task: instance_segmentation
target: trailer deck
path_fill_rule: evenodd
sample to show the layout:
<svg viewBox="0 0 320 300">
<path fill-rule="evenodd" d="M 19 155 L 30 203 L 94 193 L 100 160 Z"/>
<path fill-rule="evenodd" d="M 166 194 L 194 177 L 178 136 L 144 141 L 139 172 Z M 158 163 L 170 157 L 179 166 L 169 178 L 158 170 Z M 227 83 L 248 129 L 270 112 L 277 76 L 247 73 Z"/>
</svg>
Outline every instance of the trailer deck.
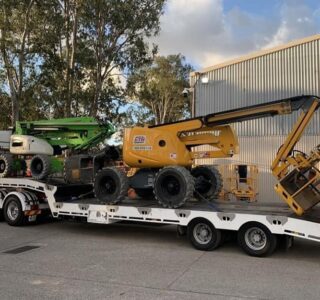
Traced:
<svg viewBox="0 0 320 300">
<path fill-rule="evenodd" d="M 227 231 L 239 231 L 249 224 L 259 224 L 265 226 L 273 235 L 297 237 L 320 242 L 320 208 L 317 207 L 300 217 L 296 215 L 283 203 L 256 203 L 234 202 L 200 202 L 196 200 L 188 203 L 183 207 L 175 209 L 162 208 L 152 199 L 125 199 L 122 203 L 115 205 L 108 205 L 101 203 L 92 195 L 90 186 L 82 185 L 69 185 L 56 182 L 45 183 L 29 179 L 6 178 L 0 180 L 0 195 L 6 195 L 0 199 L 0 208 L 4 208 L 4 204 L 9 194 L 13 195 L 22 201 L 26 201 L 22 206 L 26 212 L 35 202 L 31 204 L 22 196 L 27 192 L 38 196 L 42 194 L 45 203 L 38 202 L 43 208 L 46 204 L 54 218 L 68 217 L 77 219 L 81 218 L 91 223 L 108 224 L 121 221 L 128 221 L 150 223 L 175 224 L 186 228 L 196 221 L 203 220 L 210 222 L 216 230 Z"/>
</svg>

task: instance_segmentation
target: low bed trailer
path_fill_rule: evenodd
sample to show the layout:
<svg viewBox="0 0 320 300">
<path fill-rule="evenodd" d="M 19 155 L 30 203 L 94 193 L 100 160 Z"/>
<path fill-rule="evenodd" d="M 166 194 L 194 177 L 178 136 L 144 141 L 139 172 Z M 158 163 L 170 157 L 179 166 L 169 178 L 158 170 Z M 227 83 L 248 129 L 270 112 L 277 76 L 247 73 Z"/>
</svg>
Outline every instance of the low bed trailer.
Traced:
<svg viewBox="0 0 320 300">
<path fill-rule="evenodd" d="M 35 221 L 37 216 L 42 214 L 51 213 L 54 218 L 64 218 L 83 219 L 89 223 L 109 224 L 121 221 L 147 223 L 170 224 L 176 225 L 180 234 L 186 233 L 192 245 L 198 250 L 213 250 L 221 245 L 229 233 L 237 234 L 239 244 L 246 253 L 253 256 L 266 256 L 271 254 L 276 248 L 279 243 L 284 243 L 288 248 L 292 243 L 293 237 L 297 237 L 320 242 L 320 218 L 319 209 L 316 208 L 300 217 L 296 215 L 284 204 L 243 203 L 221 202 L 208 203 L 197 200 L 189 203 L 183 208 L 173 209 L 160 207 L 154 199 L 144 199 L 138 200 L 128 199 L 117 205 L 108 205 L 102 204 L 93 196 L 89 185 L 73 185 L 54 182 L 49 184 L 30 179 L 8 178 L 1 178 L 0 183 L 0 208 L 5 219 L 9 225 L 22 225 L 29 221 Z"/>
</svg>

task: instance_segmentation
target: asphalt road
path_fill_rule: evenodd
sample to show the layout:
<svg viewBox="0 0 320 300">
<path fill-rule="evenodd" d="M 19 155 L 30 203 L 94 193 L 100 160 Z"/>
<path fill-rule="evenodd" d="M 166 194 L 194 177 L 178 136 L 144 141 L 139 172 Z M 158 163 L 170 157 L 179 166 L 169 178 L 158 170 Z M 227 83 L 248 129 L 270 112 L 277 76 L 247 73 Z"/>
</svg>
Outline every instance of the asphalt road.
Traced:
<svg viewBox="0 0 320 300">
<path fill-rule="evenodd" d="M 270 258 L 253 258 L 244 254 L 235 242 L 229 242 L 214 252 L 202 252 L 193 249 L 185 237 L 177 238 L 174 226 L 149 226 L 118 224 L 110 225 L 101 225 L 65 222 L 54 222 L 22 227 L 11 227 L 1 221 L 0 226 L 0 299 L 154 299 L 307 299 L 320 299 L 320 244 L 299 240 L 295 240 L 295 246 L 287 252 L 279 250 Z M 38 248 L 15 254 L 7 252 L 23 246 L 33 246 Z"/>
</svg>

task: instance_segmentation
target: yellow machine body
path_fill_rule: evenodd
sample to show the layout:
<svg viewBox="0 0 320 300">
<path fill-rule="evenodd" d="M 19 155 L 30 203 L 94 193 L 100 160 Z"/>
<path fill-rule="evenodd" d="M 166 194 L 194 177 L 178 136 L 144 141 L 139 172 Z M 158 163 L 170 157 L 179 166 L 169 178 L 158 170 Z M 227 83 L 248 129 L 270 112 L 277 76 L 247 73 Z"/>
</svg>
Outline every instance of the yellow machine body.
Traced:
<svg viewBox="0 0 320 300">
<path fill-rule="evenodd" d="M 131 167 L 140 168 L 158 168 L 170 165 L 192 166 L 195 158 L 207 158 L 230 157 L 237 153 L 239 148 L 237 137 L 230 125 L 209 127 L 203 126 L 200 120 L 194 119 L 191 120 L 153 127 L 135 127 L 125 129 L 123 152 L 123 156 L 125 163 Z M 208 151 L 197 151 L 193 148 L 201 145 L 209 145 L 213 147 Z"/>
</svg>

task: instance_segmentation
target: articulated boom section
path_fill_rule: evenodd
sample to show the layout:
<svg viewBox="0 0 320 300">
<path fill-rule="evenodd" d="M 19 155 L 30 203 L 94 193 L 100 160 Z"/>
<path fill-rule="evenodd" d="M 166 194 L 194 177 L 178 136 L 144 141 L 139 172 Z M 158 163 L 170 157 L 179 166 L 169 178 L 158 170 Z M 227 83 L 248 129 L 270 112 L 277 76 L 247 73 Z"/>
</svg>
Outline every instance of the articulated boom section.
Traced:
<svg viewBox="0 0 320 300">
<path fill-rule="evenodd" d="M 236 135 L 232 127 L 228 125 L 223 125 L 219 126 L 209 127 L 204 127 L 191 133 L 183 134 L 180 136 L 180 140 L 188 147 L 192 147 L 204 145 L 208 145 L 211 146 L 210 150 L 202 151 L 197 148 L 193 149 L 191 153 L 192 159 L 205 158 L 221 158 L 230 157 L 234 155 L 239 153 L 239 149 L 238 140 Z"/>
<path fill-rule="evenodd" d="M 13 136 L 14 140 L 19 140 L 19 137 L 26 136 L 31 136 L 44 141 L 48 142 L 49 145 L 54 146 L 62 146 L 76 150 L 85 150 L 111 136 L 115 131 L 112 125 L 108 123 L 102 124 L 98 123 L 95 118 L 89 117 L 79 117 L 77 118 L 70 118 L 50 120 L 45 120 L 25 122 L 17 122 Z"/>
<path fill-rule="evenodd" d="M 280 149 L 271 167 L 273 174 L 279 181 L 274 188 L 280 196 L 292 209 L 297 215 L 301 215 L 315 205 L 320 202 L 320 173 L 317 166 L 320 160 L 320 144 L 308 155 L 299 151 L 294 150 L 295 146 L 300 139 L 303 133 L 311 121 L 314 114 L 320 105 L 320 100 L 318 97 L 310 96 L 304 99 L 304 104 L 300 107 L 303 111 L 291 132 Z"/>
</svg>

